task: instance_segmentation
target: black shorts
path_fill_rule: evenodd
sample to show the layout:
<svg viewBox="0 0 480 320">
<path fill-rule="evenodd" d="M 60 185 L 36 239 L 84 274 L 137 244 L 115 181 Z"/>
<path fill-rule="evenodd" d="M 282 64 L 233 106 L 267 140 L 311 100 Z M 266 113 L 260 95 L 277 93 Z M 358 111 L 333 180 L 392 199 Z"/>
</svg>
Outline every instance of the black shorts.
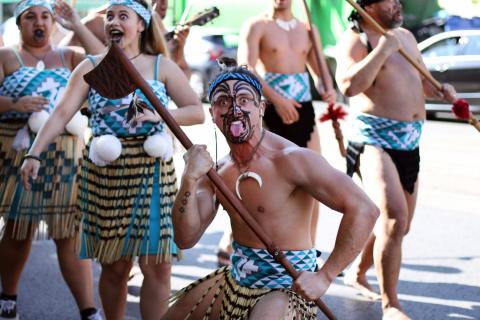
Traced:
<svg viewBox="0 0 480 320">
<path fill-rule="evenodd" d="M 417 181 L 420 167 L 420 159 L 419 148 L 412 150 L 399 150 L 384 148 L 382 148 L 391 158 L 397 170 L 402 185 L 405 191 L 411 194 L 413 194 L 416 181 Z M 359 166 L 360 168 L 360 156 L 364 149 L 365 144 L 350 142 L 348 144 L 346 157 L 347 161 L 347 174 L 352 177 L 355 172 L 360 173 Z"/>
<path fill-rule="evenodd" d="M 307 147 L 307 144 L 310 139 L 315 126 L 315 114 L 312 102 L 308 101 L 309 102 L 301 102 L 302 107 L 297 109 L 299 116 L 299 120 L 292 124 L 285 124 L 277 113 L 273 104 L 268 104 L 265 111 L 264 120 L 265 124 L 270 131 L 285 138 L 301 147 Z"/>
</svg>

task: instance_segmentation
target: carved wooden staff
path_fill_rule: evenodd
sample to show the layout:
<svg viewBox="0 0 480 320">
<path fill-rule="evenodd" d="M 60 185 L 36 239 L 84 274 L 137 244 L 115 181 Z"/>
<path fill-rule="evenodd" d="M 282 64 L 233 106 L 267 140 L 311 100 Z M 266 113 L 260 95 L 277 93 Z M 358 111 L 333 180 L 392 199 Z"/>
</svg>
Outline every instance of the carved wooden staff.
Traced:
<svg viewBox="0 0 480 320">
<path fill-rule="evenodd" d="M 343 157 L 346 157 L 346 150 L 343 141 L 343 135 L 340 126 L 339 120 L 343 120 L 347 114 L 345 110 L 340 106 L 336 106 L 333 104 L 329 104 L 327 110 L 320 118 L 320 122 L 323 122 L 331 120 L 332 122 L 332 126 L 334 129 L 336 139 L 338 143 L 340 152 Z"/>
<path fill-rule="evenodd" d="M 437 90 L 442 91 L 442 85 L 420 64 L 413 58 L 402 48 L 400 48 L 399 53 L 415 68 L 434 86 Z M 468 111 L 468 116 L 466 118 L 459 115 L 456 111 L 465 109 L 465 106 L 468 110 L 468 101 L 461 99 L 459 99 L 454 102 L 452 109 L 452 112 L 458 117 L 462 119 L 466 120 L 471 124 L 480 132 L 480 124 L 478 124 L 478 120 L 474 117 L 472 113 Z M 373 28 L 383 35 L 385 35 L 386 31 L 383 27 L 379 25 L 377 21 L 370 16 L 360 5 L 353 0 L 346 0 L 360 15 L 363 19 L 367 21 Z"/>
<path fill-rule="evenodd" d="M 346 114 L 342 106 L 337 106 L 335 110 L 329 106 L 325 115 L 321 116 L 320 121 L 324 121 L 331 120 L 332 124 L 338 144 L 340 153 L 344 158 L 346 155 L 345 147 L 344 145 L 343 136 L 340 124 L 338 120 L 343 118 Z M 309 36 L 311 40 L 317 65 L 321 76 L 322 84 L 325 90 L 327 90 L 327 73 L 322 72 L 321 63 L 321 58 L 320 51 L 321 43 L 318 42 L 312 25 L 310 12 L 307 5 L 306 0 L 302 1 L 305 17 L 306 15 L 307 20 L 307 24 Z M 342 117 L 339 117 L 335 114 L 330 112 L 337 110 L 342 113 Z"/>
<path fill-rule="evenodd" d="M 138 88 L 142 91 L 172 132 L 187 150 L 193 145 L 188 137 L 176 122 L 166 107 L 163 105 L 142 76 L 117 44 L 112 44 L 110 50 L 98 66 L 84 76 L 86 82 L 103 96 L 112 99 L 118 99 L 126 96 Z M 274 258 L 277 262 L 283 266 L 293 279 L 298 278 L 299 273 L 289 262 L 283 252 L 278 249 L 261 227 L 254 219 L 243 205 L 228 188 L 216 171 L 213 168 L 208 171 L 207 175 L 218 189 L 220 193 L 219 199 L 224 207 L 229 206 L 234 208 L 239 214 L 245 222 L 254 232 L 266 247 L 268 251 Z M 315 302 L 328 319 L 335 319 L 334 315 L 321 299 L 317 299 Z"/>
</svg>

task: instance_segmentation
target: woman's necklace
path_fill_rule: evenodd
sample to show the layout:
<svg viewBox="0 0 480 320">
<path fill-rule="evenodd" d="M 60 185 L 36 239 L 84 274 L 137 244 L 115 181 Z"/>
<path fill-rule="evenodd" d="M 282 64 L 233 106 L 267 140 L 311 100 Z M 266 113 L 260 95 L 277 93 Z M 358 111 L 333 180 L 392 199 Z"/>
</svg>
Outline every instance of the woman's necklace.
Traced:
<svg viewBox="0 0 480 320">
<path fill-rule="evenodd" d="M 23 50 L 33 57 L 37 60 L 36 66 L 35 68 L 39 71 L 43 71 L 45 68 L 45 63 L 44 61 L 47 56 L 50 53 L 51 47 L 49 44 L 49 48 L 42 58 L 40 58 L 35 55 L 24 47 L 22 45 Z"/>
<path fill-rule="evenodd" d="M 265 129 L 263 129 L 262 134 L 260 139 L 253 149 L 251 156 L 245 161 L 241 163 L 235 157 L 230 150 L 230 155 L 233 162 L 236 167 L 240 173 L 240 174 L 236 181 L 236 192 L 238 199 L 242 200 L 239 188 L 241 181 L 245 179 L 250 178 L 254 179 L 258 184 L 261 189 L 263 183 L 262 179 L 260 175 L 252 171 L 248 171 L 250 162 L 252 161 L 254 156 L 258 149 L 265 135 Z M 241 164 L 246 167 L 242 171 Z"/>
<path fill-rule="evenodd" d="M 131 61 L 132 61 L 138 57 L 142 54 L 141 50 L 139 53 L 134 56 L 128 59 Z"/>
</svg>

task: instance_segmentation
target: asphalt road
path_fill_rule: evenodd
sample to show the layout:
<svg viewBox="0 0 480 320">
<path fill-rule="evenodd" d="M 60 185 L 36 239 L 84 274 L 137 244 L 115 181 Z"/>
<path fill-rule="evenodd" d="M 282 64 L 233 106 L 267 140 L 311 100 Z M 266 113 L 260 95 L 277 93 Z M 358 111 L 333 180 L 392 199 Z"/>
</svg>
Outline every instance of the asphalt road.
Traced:
<svg viewBox="0 0 480 320">
<path fill-rule="evenodd" d="M 404 309 L 414 319 L 480 319 L 480 212 L 478 205 L 480 198 L 480 189 L 477 185 L 480 181 L 480 133 L 467 124 L 443 122 L 426 122 L 421 147 L 421 168 L 420 181 L 421 185 L 416 213 L 410 234 L 405 238 L 403 260 L 398 291 Z M 79 318 L 75 303 L 61 277 L 56 260 L 55 247 L 51 241 L 36 241 L 33 246 L 32 252 L 21 280 L 18 302 L 22 320 L 67 320 Z M 195 247 L 185 252 L 185 259 L 173 266 L 172 288 L 177 290 L 200 277 L 214 270 L 216 263 L 215 249 L 228 219 L 226 214 L 221 212 Z M 339 277 L 328 291 L 324 300 L 340 319 L 381 319 L 380 303 L 367 300 L 361 297 L 352 289 L 343 285 Z M 317 241 L 318 249 L 324 252 L 325 259 L 333 247 L 340 215 L 322 206 Z M 343 170 L 344 160 L 340 157 L 330 124 L 320 124 L 323 154 L 332 165 Z M 139 292 L 142 276 L 137 274 L 129 283 L 128 307 L 126 319 L 139 319 Z M 213 127 L 211 123 L 202 127 L 196 126 L 188 129 L 188 133 L 195 143 L 207 143 L 213 155 L 214 148 Z M 181 148 L 178 148 L 176 158 L 178 173 L 182 168 Z M 226 154 L 225 142 L 219 139 L 219 154 Z M 373 270 L 368 273 L 370 281 L 378 288 Z M 95 265 L 95 283 L 98 284 L 99 266 Z"/>
</svg>

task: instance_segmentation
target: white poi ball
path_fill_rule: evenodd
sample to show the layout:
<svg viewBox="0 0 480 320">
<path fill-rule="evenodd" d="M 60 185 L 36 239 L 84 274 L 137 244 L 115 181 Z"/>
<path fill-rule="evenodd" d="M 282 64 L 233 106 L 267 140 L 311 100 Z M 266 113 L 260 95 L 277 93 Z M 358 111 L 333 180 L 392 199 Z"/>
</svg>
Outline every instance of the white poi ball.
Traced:
<svg viewBox="0 0 480 320">
<path fill-rule="evenodd" d="M 95 153 L 100 159 L 108 163 L 116 160 L 120 156 L 122 151 L 122 147 L 121 143 L 119 139 L 113 135 L 103 135 L 98 137 L 94 143 Z"/>
<path fill-rule="evenodd" d="M 40 110 L 42 111 L 32 113 L 29 118 L 28 120 L 28 124 L 32 132 L 37 133 L 43 125 L 48 119 L 50 115 L 46 110 Z"/>
<path fill-rule="evenodd" d="M 77 112 L 74 116 L 67 124 L 65 128 L 70 134 L 75 135 L 81 137 L 83 137 L 88 126 L 88 118 L 80 113 L 81 112 Z"/>
<path fill-rule="evenodd" d="M 173 151 L 172 139 L 168 134 L 164 133 L 155 134 L 148 137 L 145 141 L 143 146 L 146 153 L 150 156 L 156 158 L 161 158 L 165 160 L 171 158 Z"/>
</svg>

